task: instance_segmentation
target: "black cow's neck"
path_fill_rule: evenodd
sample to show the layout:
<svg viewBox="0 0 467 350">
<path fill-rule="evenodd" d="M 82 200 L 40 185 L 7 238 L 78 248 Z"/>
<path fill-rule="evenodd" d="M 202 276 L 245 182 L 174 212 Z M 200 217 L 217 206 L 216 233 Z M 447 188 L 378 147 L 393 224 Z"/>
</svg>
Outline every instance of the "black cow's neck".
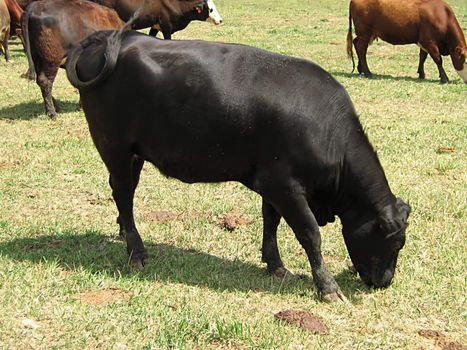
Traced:
<svg viewBox="0 0 467 350">
<path fill-rule="evenodd" d="M 353 221 L 357 216 L 366 215 L 375 217 L 381 214 L 384 207 L 395 204 L 395 198 L 390 189 L 383 169 L 375 152 L 369 142 L 361 127 L 356 127 L 355 134 L 347 144 L 341 176 L 341 184 L 336 202 L 337 210 L 337 214 L 340 218 L 343 224 L 349 221 Z"/>
</svg>

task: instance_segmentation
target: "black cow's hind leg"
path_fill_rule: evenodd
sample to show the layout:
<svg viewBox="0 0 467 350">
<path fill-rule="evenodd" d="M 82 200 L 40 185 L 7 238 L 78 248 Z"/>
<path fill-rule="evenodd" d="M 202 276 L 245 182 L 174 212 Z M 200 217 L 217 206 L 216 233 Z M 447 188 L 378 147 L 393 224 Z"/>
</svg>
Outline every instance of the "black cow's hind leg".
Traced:
<svg viewBox="0 0 467 350">
<path fill-rule="evenodd" d="M 127 249 L 131 262 L 144 264 L 148 257 L 148 255 L 141 238 L 138 232 L 134 221 L 133 208 L 133 201 L 134 193 L 137 183 L 134 179 L 139 179 L 139 173 L 144 162 L 139 158 L 136 159 L 133 155 L 124 151 L 112 149 L 107 152 L 101 150 L 102 157 L 110 173 L 110 183 L 112 190 L 112 194 L 117 206 L 119 214 L 118 221 L 120 228 L 120 235 L 126 239 L 127 245 Z"/>
<path fill-rule="evenodd" d="M 321 237 L 318 224 L 312 212 L 304 195 L 294 193 L 287 197 L 283 196 L 277 203 L 281 206 L 277 208 L 288 224 L 294 232 L 298 240 L 304 249 L 308 257 L 310 264 L 315 285 L 321 298 L 325 301 L 329 302 L 339 300 L 345 300 L 345 297 L 340 290 L 338 285 L 328 270 L 321 253 Z"/>
<path fill-rule="evenodd" d="M 59 68 L 57 67 L 52 67 L 51 69 L 38 71 L 36 81 L 40 88 L 44 100 L 45 110 L 47 115 L 51 118 L 55 118 L 57 114 L 55 107 L 57 102 L 53 100 L 52 93 L 52 89 L 53 83 Z"/>
<path fill-rule="evenodd" d="M 262 259 L 262 261 L 266 263 L 268 271 L 278 277 L 285 277 L 288 271 L 284 266 L 280 256 L 277 244 L 277 230 L 281 217 L 274 208 L 273 206 L 263 199 L 262 205 L 263 225 Z"/>
</svg>

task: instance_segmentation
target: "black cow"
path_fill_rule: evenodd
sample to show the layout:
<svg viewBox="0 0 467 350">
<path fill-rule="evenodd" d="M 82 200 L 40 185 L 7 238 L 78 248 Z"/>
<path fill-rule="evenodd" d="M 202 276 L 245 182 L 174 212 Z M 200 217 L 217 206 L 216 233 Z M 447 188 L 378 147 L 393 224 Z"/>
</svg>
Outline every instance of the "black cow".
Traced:
<svg viewBox="0 0 467 350">
<path fill-rule="evenodd" d="M 135 225 L 133 213 L 133 198 L 143 163 L 148 160 L 164 174 L 188 183 L 203 182 L 238 181 L 262 196 L 264 224 L 262 258 L 271 272 L 279 274 L 286 272 L 277 247 L 276 232 L 281 216 L 289 224 L 308 256 L 314 280 L 320 295 L 327 301 L 344 297 L 323 261 L 319 227 L 334 221 L 335 214 L 340 217 L 345 241 L 352 261 L 364 282 L 369 286 L 386 287 L 392 281 L 399 250 L 404 246 L 409 206 L 391 192 L 381 165 L 364 132 L 347 92 L 332 76 L 314 63 L 268 52 L 246 46 L 198 41 L 164 41 L 135 32 L 111 31 L 97 33 L 84 40 L 70 55 L 67 64 L 67 75 L 72 85 L 79 89 L 82 104 L 93 140 L 110 174 L 110 183 L 119 213 L 120 236 L 125 237 L 131 261 L 144 264 L 148 255 Z"/>
</svg>

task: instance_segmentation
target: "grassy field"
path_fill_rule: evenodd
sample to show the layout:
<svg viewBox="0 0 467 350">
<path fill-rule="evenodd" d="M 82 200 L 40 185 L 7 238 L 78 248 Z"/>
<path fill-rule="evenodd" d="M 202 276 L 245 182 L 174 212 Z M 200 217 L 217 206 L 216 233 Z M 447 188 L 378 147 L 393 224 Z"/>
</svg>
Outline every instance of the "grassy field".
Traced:
<svg viewBox="0 0 467 350">
<path fill-rule="evenodd" d="M 162 176 L 147 163 L 134 201 L 137 224 L 151 256 L 150 263 L 141 271 L 128 266 L 125 245 L 117 239 L 116 208 L 112 199 L 105 168 L 91 141 L 83 112 L 78 110 L 78 93 L 69 84 L 61 70 L 53 91 L 65 111 L 54 122 L 45 117 L 39 87 L 19 77 L 28 67 L 18 39 L 11 43 L 13 63 L 0 62 L 0 349 L 416 349 L 438 349 L 466 345 L 467 185 L 467 91 L 447 56 L 443 62 L 451 83 L 440 86 L 435 63 L 426 60 L 426 81 L 417 80 L 418 49 L 415 45 L 395 47 L 380 41 L 369 48 L 368 63 L 376 78 L 369 80 L 351 73 L 352 63 L 346 56 L 345 41 L 348 25 L 348 1 L 335 0 L 311 1 L 295 0 L 215 0 L 225 24 L 217 27 L 197 22 L 175 35 L 176 39 L 199 38 L 209 40 L 242 43 L 318 62 L 346 87 L 353 100 L 370 139 L 377 150 L 393 192 L 410 202 L 413 212 L 393 284 L 385 290 L 369 290 L 348 269 L 349 260 L 338 222 L 322 229 L 324 258 L 350 303 L 323 304 L 318 300 L 305 255 L 288 226 L 281 224 L 279 234 L 280 249 L 288 269 L 305 278 L 294 277 L 282 280 L 269 276 L 260 260 L 261 232 L 261 198 L 237 183 L 188 185 Z M 306 310 L 323 319 L 329 331 L 319 335 L 277 321 L 273 314 L 286 309 Z M 467 26 L 467 1 L 450 0 L 465 33 Z M 245 220 L 230 232 L 221 223 L 228 214 Z"/>
</svg>

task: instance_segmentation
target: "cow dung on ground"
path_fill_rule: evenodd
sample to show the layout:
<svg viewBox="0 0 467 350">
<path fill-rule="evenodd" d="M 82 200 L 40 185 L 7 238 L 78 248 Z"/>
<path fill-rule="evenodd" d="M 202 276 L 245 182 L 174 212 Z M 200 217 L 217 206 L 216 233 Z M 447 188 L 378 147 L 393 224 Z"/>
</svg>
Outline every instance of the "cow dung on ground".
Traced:
<svg viewBox="0 0 467 350">
<path fill-rule="evenodd" d="M 286 311 L 281 311 L 275 314 L 275 318 L 276 318 L 282 322 L 292 325 L 297 326 L 305 330 L 310 331 L 317 334 L 324 334 L 328 332 L 328 328 L 322 319 L 308 312 L 299 310 L 284 310 Z"/>
<path fill-rule="evenodd" d="M 252 223 L 254 221 L 243 217 L 240 215 L 233 213 L 226 213 L 219 221 L 220 226 L 230 231 L 234 230 L 240 226 L 244 226 Z"/>
</svg>

